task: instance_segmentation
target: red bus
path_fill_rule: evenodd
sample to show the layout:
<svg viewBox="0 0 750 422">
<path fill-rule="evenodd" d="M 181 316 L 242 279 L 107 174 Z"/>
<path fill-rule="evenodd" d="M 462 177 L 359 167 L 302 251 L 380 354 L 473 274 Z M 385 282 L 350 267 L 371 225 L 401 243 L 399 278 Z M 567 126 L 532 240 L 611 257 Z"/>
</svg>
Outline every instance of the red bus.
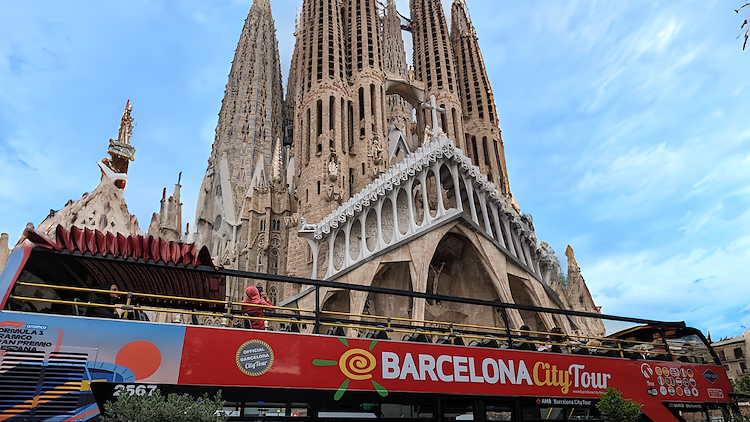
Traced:
<svg viewBox="0 0 750 422">
<path fill-rule="evenodd" d="M 56 242 L 30 230 L 25 233 L 27 241 L 12 253 L 0 279 L 0 421 L 99 421 L 101 404 L 119 394 L 188 393 L 196 396 L 221 390 L 231 421 L 327 421 L 371 419 L 429 421 L 480 421 L 603 420 L 595 406 L 607 387 L 616 387 L 625 396 L 643 404 L 643 421 L 724 421 L 732 389 L 723 368 L 700 331 L 679 324 L 403 291 L 214 268 L 206 252 L 196 252 L 191 245 L 167 243 L 151 238 L 128 238 L 75 229 L 69 232 L 59 229 Z M 371 315 L 360 315 L 287 305 L 268 308 L 262 318 L 241 313 L 241 305 L 225 300 L 230 285 L 253 285 L 259 280 L 300 285 L 300 291 L 315 296 L 318 305 L 323 292 L 340 289 L 486 307 L 503 315 L 507 309 L 633 322 L 633 328 L 598 339 L 501 327 L 483 327 Z M 267 330 L 250 330 L 249 320 L 267 320 Z M 104 281 L 118 285 L 119 291 L 101 288 Z"/>
</svg>

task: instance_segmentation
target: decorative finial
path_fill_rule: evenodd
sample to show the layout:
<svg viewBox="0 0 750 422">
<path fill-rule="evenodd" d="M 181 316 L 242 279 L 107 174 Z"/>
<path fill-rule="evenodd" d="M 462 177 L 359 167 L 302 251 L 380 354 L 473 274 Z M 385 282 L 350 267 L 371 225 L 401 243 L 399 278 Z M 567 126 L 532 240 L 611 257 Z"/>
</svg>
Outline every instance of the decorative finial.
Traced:
<svg viewBox="0 0 750 422">
<path fill-rule="evenodd" d="M 129 143 L 132 136 L 134 124 L 134 120 L 131 116 L 132 107 L 128 99 L 121 121 L 117 140 L 110 139 L 108 151 L 109 156 L 101 160 L 100 165 L 102 172 L 110 178 L 119 189 L 124 189 L 127 179 L 127 174 L 129 162 L 134 160 L 135 148 Z"/>
</svg>

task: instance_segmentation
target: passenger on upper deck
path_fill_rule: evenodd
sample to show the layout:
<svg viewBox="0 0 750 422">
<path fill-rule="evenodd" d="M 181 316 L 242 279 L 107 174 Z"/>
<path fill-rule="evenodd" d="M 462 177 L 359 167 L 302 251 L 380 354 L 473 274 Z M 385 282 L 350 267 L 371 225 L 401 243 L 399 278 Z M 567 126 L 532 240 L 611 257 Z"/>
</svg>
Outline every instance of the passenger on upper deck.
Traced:
<svg viewBox="0 0 750 422">
<path fill-rule="evenodd" d="M 248 286 L 245 291 L 246 293 L 246 298 L 241 302 L 246 304 L 261 305 L 274 306 L 274 304 L 268 300 L 268 296 L 265 292 L 259 293 L 258 288 L 254 286 Z M 264 318 L 263 308 L 255 306 L 242 306 L 242 311 L 249 316 L 257 318 Z M 261 330 L 265 329 L 265 321 L 261 319 L 251 320 L 251 328 Z"/>
<path fill-rule="evenodd" d="M 105 318 L 119 318 L 119 316 L 114 309 L 116 308 L 100 306 L 88 306 L 86 312 L 86 316 Z M 107 293 L 97 293 L 93 299 L 89 301 L 94 304 L 100 304 L 109 305 L 114 304 L 114 301 L 120 296 L 115 293 L 105 294 Z M 99 286 L 99 290 L 109 290 L 115 292 L 119 291 L 117 284 L 105 282 Z"/>
</svg>

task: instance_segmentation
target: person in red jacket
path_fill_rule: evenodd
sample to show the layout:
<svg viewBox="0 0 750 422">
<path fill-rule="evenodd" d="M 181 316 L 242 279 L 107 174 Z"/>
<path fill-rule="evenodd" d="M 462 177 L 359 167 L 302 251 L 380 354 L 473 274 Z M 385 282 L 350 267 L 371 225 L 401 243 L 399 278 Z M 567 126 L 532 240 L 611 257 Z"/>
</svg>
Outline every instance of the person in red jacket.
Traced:
<svg viewBox="0 0 750 422">
<path fill-rule="evenodd" d="M 249 286 L 245 289 L 246 297 L 242 302 L 243 303 L 254 305 L 261 305 L 274 306 L 274 304 L 268 300 L 268 296 L 265 292 L 259 293 L 258 288 L 254 286 Z M 255 306 L 242 306 L 242 311 L 249 316 L 259 318 L 264 318 L 263 308 Z M 251 329 L 265 330 L 265 321 L 261 319 L 250 320 Z"/>
</svg>

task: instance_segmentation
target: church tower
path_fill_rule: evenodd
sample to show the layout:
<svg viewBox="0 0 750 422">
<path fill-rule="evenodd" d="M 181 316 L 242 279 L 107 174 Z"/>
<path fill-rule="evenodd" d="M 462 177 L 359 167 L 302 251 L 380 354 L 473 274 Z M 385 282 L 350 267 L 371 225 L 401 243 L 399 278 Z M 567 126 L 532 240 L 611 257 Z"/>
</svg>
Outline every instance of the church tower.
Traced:
<svg viewBox="0 0 750 422">
<path fill-rule="evenodd" d="M 494 98 L 480 50 L 475 29 L 472 24 L 466 4 L 464 0 L 454 0 L 451 12 L 452 21 L 451 42 L 455 58 L 457 82 L 460 89 L 460 97 L 462 102 L 465 143 L 464 151 L 504 196 L 510 196 L 510 191 L 501 132 L 499 128 Z"/>
<path fill-rule="evenodd" d="M 416 79 L 425 84 L 425 98 L 436 97 L 437 105 L 446 111 L 438 118 L 440 127 L 458 147 L 464 149 L 462 116 L 455 70 L 453 50 L 451 45 L 445 15 L 440 0 L 410 0 L 410 6 L 412 27 L 414 68 Z M 423 109 L 417 111 L 417 126 L 420 130 L 431 123 L 430 111 Z M 423 134 L 419 133 L 420 143 L 423 139 Z"/>
<path fill-rule="evenodd" d="M 345 45 L 342 22 L 346 7 L 338 0 L 304 0 L 297 32 L 297 41 L 294 55 L 296 60 L 295 76 L 296 86 L 288 88 L 295 96 L 296 106 L 294 125 L 294 137 L 296 173 L 296 183 L 300 215 L 312 221 L 318 221 L 335 209 L 349 197 L 349 134 L 352 124 L 346 120 L 353 108 L 350 92 L 346 82 L 345 59 Z"/>
<path fill-rule="evenodd" d="M 394 0 L 388 0 L 386 7 L 382 25 L 383 67 L 388 74 L 404 80 L 408 80 L 408 72 L 405 49 L 402 35 L 401 22 Z M 393 125 L 406 135 L 411 147 L 411 139 L 410 134 L 412 119 L 412 106 L 399 95 L 386 96 L 386 121 L 389 126 Z"/>
<path fill-rule="evenodd" d="M 207 172 L 200 190 L 196 214 L 196 244 L 207 246 L 213 256 L 238 256 L 242 229 L 243 206 L 255 187 L 267 186 L 275 144 L 282 139 L 282 110 L 283 92 L 277 39 L 269 0 L 254 0 L 244 25 L 232 65 L 222 104 Z"/>
<path fill-rule="evenodd" d="M 347 151 L 350 157 L 349 177 L 349 196 L 361 190 L 388 168 L 385 96 L 385 73 L 383 67 L 383 58 L 380 33 L 380 20 L 378 13 L 376 0 L 349 0 L 345 19 L 347 50 L 346 70 L 354 104 L 349 110 L 350 116 L 354 118 L 353 131 L 348 131 L 348 144 Z"/>
</svg>

